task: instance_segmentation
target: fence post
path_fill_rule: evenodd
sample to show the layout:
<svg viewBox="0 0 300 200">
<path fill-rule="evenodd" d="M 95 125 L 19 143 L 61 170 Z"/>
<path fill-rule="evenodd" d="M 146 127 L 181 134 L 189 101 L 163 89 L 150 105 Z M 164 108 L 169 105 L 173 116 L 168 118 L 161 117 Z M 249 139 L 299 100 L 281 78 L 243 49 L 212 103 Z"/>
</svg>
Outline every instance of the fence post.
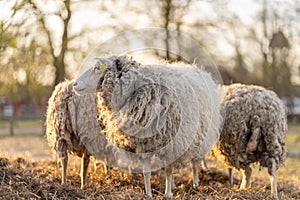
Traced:
<svg viewBox="0 0 300 200">
<path fill-rule="evenodd" d="M 14 117 L 15 119 L 14 115 L 14 113 L 10 118 L 10 135 L 13 136 L 14 136 L 14 123 L 15 125 L 14 121 Z"/>
</svg>

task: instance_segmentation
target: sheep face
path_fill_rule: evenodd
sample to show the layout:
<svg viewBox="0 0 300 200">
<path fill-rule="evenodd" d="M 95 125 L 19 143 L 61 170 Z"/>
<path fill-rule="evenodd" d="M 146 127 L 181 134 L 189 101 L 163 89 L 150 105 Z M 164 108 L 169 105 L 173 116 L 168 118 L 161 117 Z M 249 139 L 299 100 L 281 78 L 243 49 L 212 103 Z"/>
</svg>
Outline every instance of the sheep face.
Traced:
<svg viewBox="0 0 300 200">
<path fill-rule="evenodd" d="M 80 95 L 86 94 L 87 93 L 92 93 L 96 92 L 98 88 L 96 87 L 102 82 L 108 68 L 110 68 L 113 61 L 111 59 L 103 58 L 98 58 L 96 63 L 94 67 L 90 68 L 87 70 L 81 75 L 76 79 L 73 85 L 74 91 Z"/>
</svg>

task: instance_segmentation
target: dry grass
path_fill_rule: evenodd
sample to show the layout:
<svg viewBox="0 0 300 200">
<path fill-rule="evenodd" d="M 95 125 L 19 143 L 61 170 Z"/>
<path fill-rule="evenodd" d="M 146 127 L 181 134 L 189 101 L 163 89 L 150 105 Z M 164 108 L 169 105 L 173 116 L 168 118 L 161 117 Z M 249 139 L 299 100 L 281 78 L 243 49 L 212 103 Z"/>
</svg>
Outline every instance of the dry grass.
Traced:
<svg viewBox="0 0 300 200">
<path fill-rule="evenodd" d="M 0 199 L 92 199 L 148 199 L 144 194 L 144 189 L 143 178 L 141 174 L 133 174 L 131 175 L 127 172 L 121 172 L 114 169 L 106 176 L 101 168 L 94 171 L 91 164 L 89 171 L 89 178 L 87 190 L 81 190 L 79 172 L 80 160 L 72 157 L 70 159 L 67 181 L 67 185 L 64 187 L 60 184 L 61 178 L 61 170 L 51 156 L 49 148 L 44 137 L 32 135 L 30 136 L 0 137 Z M 259 170 L 259 166 L 253 165 L 253 172 L 252 187 L 246 191 L 241 191 L 237 189 L 241 179 L 240 175 L 235 172 L 234 188 L 230 190 L 227 177 L 227 171 L 220 162 L 208 160 L 208 165 L 212 170 L 208 173 L 200 173 L 200 186 L 196 189 L 192 189 L 192 181 L 191 172 L 189 168 L 182 169 L 174 174 L 175 184 L 173 188 L 173 199 L 255 199 L 259 200 L 264 199 L 270 199 L 270 188 L 266 169 Z M 289 157 L 286 161 L 286 167 L 283 167 L 278 170 L 278 190 L 280 199 L 300 199 L 300 163 L 299 159 Z M 163 195 L 164 191 L 164 173 L 155 172 L 151 178 L 153 195 L 153 199 L 164 199 Z M 289 143 L 294 142 L 293 146 L 298 146 L 294 140 L 288 140 Z"/>
<path fill-rule="evenodd" d="M 90 169 L 88 185 L 86 190 L 80 189 L 79 168 L 75 168 L 72 164 L 68 171 L 67 184 L 65 187 L 60 184 L 60 169 L 54 161 L 46 160 L 42 160 L 33 162 L 19 158 L 9 160 L 6 158 L 0 158 L 0 199 L 120 199 L 148 199 L 143 193 L 143 178 L 141 174 L 130 174 L 127 172 L 122 172 L 115 170 L 111 170 L 109 174 L 105 175 L 101 167 L 96 170 Z M 268 180 L 254 177 L 252 187 L 246 191 L 237 190 L 237 184 L 233 189 L 229 189 L 227 178 L 227 174 L 213 167 L 210 172 L 201 172 L 199 175 L 201 184 L 197 189 L 193 189 L 192 186 L 190 170 L 187 167 L 174 175 L 175 185 L 173 192 L 174 199 L 249 199 L 253 200 L 269 199 L 270 190 Z M 278 183 L 279 199 L 300 199 L 299 179 L 295 181 L 287 177 L 280 179 Z M 164 173 L 154 172 L 151 180 L 153 193 L 153 199 L 164 199 L 163 195 L 164 189 Z M 235 179 L 235 185 L 240 181 Z"/>
</svg>

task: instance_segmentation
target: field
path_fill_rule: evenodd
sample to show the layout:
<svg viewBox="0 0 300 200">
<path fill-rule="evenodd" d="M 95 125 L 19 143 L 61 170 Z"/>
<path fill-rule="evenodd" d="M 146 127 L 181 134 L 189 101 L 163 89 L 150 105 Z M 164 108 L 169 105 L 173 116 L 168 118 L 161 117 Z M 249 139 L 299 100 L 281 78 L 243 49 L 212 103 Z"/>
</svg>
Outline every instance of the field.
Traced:
<svg viewBox="0 0 300 200">
<path fill-rule="evenodd" d="M 80 163 L 80 158 L 71 157 L 69 167 L 67 180 L 67 184 L 64 188 L 60 183 L 61 177 L 61 170 L 52 156 L 50 152 L 44 136 L 41 133 L 25 134 L 20 133 L 13 137 L 0 135 L 0 199 L 148 199 L 144 194 L 143 178 L 141 174 L 131 174 L 113 169 L 108 174 L 104 174 L 102 167 L 95 169 L 92 161 L 89 168 L 88 187 L 84 190 L 80 189 L 80 179 L 79 175 Z M 199 172 L 200 182 L 200 186 L 194 190 L 192 187 L 191 169 L 188 167 L 177 171 L 174 175 L 175 184 L 173 188 L 173 199 L 180 199 L 270 199 L 270 188 L 267 170 L 263 168 L 259 171 L 259 166 L 253 165 L 252 187 L 244 191 L 238 190 L 238 185 L 241 179 L 239 174 L 235 173 L 234 188 L 230 189 L 227 179 L 227 171 L 222 164 L 215 160 L 208 160 L 209 172 Z M 281 168 L 277 171 L 278 177 L 278 183 L 279 199 L 300 199 L 300 162 L 298 154 L 300 147 L 300 126 L 296 124 L 290 124 L 287 136 L 287 146 L 292 152 L 286 161 L 286 166 Z M 154 172 L 151 178 L 153 195 L 153 199 L 164 199 L 163 195 L 164 191 L 164 173 L 162 172 Z M 20 126 L 24 125 L 20 121 Z"/>
</svg>

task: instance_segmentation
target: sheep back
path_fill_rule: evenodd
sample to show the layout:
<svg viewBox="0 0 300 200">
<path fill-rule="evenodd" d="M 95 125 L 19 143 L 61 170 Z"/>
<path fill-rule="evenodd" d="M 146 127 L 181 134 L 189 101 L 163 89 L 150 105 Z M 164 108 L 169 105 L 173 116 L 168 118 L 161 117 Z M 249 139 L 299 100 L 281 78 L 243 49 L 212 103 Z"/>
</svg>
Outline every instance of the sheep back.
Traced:
<svg viewBox="0 0 300 200">
<path fill-rule="evenodd" d="M 78 156 L 82 156 L 85 148 L 96 158 L 104 161 L 111 157 L 110 161 L 114 160 L 109 148 L 107 146 L 108 144 L 104 134 L 101 133 L 101 122 L 99 126 L 97 118 L 97 95 L 94 93 L 83 95 L 77 95 L 73 90 L 73 80 L 71 81 L 64 81 L 56 86 L 48 102 L 46 122 L 46 134 L 48 143 L 54 154 L 60 157 L 64 157 L 65 150 Z"/>
<path fill-rule="evenodd" d="M 201 159 L 205 154 L 209 152 L 213 144 L 219 137 L 219 127 L 221 123 L 220 106 L 220 93 L 216 85 L 209 74 L 201 71 L 190 65 L 177 64 L 165 65 L 138 66 L 135 62 L 131 62 L 125 59 L 121 72 L 112 67 L 105 75 L 98 98 L 99 100 L 98 110 L 99 120 L 103 122 L 105 127 L 105 133 L 108 141 L 120 148 L 129 152 L 143 154 L 143 156 L 156 156 L 161 162 L 167 165 L 176 160 L 176 164 L 182 164 L 194 159 Z"/>
<path fill-rule="evenodd" d="M 48 143 L 54 154 L 60 157 L 65 157 L 64 153 L 67 151 L 72 152 L 79 156 L 82 156 L 84 148 L 78 139 L 75 134 L 76 133 L 75 112 L 74 106 L 72 102 L 72 87 L 73 81 L 65 81 L 58 84 L 55 88 L 51 96 L 48 101 L 48 105 L 46 115 L 46 134 Z"/>
<path fill-rule="evenodd" d="M 267 167 L 269 164 L 271 158 L 275 158 L 277 170 L 283 163 L 286 156 L 285 137 L 284 133 L 287 129 L 286 112 L 283 104 L 275 93 L 262 87 L 251 85 L 233 84 L 228 86 L 224 86 L 224 97 L 221 104 L 222 110 L 226 112 L 226 116 L 223 129 L 221 133 L 219 142 L 214 146 L 213 153 L 228 166 L 236 168 L 238 171 L 240 168 L 244 169 L 252 163 L 257 162 L 262 166 Z"/>
</svg>

